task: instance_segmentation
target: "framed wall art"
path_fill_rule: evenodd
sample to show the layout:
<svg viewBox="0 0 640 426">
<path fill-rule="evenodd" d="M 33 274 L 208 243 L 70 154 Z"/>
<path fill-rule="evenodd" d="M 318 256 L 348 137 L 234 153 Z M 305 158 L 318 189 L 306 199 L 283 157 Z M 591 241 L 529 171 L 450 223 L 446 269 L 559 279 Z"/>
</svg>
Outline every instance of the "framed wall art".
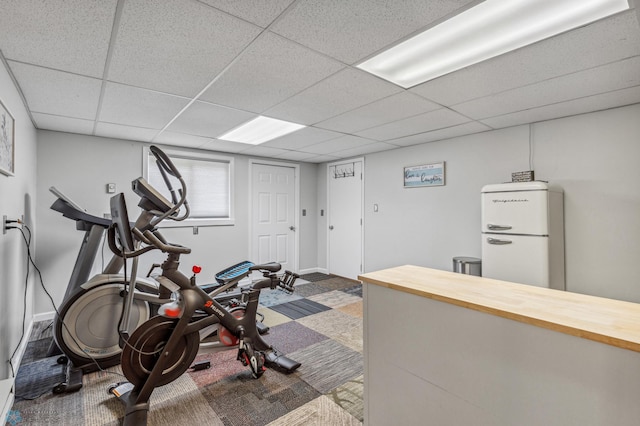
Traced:
<svg viewBox="0 0 640 426">
<path fill-rule="evenodd" d="M 431 186 L 441 186 L 445 185 L 445 161 L 434 163 L 408 167 L 404 167 L 404 187 L 409 188 Z"/>
<path fill-rule="evenodd" d="M 15 155 L 15 141 L 14 132 L 15 122 L 14 118 L 5 106 L 3 102 L 0 99 L 0 173 L 12 177 L 15 171 L 14 165 Z"/>
</svg>

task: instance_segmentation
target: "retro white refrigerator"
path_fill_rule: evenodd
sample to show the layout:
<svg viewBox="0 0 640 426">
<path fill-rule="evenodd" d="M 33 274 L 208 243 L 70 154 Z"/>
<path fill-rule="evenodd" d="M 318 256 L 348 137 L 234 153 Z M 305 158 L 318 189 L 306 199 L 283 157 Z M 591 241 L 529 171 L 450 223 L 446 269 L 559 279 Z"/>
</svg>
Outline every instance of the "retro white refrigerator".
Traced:
<svg viewBox="0 0 640 426">
<path fill-rule="evenodd" d="M 563 193 L 561 189 L 543 182 L 534 181 L 488 185 L 482 188 L 482 275 L 489 278 L 562 290 L 565 290 L 564 244 Z"/>
</svg>

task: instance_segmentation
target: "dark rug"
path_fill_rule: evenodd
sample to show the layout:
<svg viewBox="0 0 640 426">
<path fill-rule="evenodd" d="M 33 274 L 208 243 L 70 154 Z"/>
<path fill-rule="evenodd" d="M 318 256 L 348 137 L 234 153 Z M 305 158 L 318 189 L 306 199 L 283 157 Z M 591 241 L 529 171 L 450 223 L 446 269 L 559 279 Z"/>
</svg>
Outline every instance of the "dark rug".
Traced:
<svg viewBox="0 0 640 426">
<path fill-rule="evenodd" d="M 52 341 L 52 337 L 46 337 L 37 340 L 33 340 L 29 342 L 22 358 L 21 364 L 24 365 L 40 360 L 47 357 L 47 354 Z"/>
<path fill-rule="evenodd" d="M 57 363 L 58 356 L 53 356 L 21 365 L 15 381 L 16 397 L 16 401 L 25 400 L 31 400 L 52 392 L 53 387 L 59 383 L 65 381 L 65 366 Z"/>
<path fill-rule="evenodd" d="M 320 281 L 336 277 L 333 275 L 321 273 L 308 273 L 310 274 L 301 275 L 301 278 L 307 281 L 313 282 Z"/>
<path fill-rule="evenodd" d="M 269 308 L 294 320 L 298 319 L 331 309 L 332 308 L 304 298 L 302 299 L 296 300 L 281 304 L 272 306 Z"/>
</svg>

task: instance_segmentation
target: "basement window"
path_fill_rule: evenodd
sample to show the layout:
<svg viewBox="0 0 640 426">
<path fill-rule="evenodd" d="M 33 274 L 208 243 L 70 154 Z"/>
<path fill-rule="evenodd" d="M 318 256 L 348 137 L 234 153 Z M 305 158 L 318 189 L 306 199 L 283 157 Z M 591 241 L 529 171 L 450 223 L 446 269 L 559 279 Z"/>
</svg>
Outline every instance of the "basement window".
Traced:
<svg viewBox="0 0 640 426">
<path fill-rule="evenodd" d="M 233 157 L 220 156 L 210 153 L 160 147 L 167 154 L 181 174 L 187 186 L 187 200 L 190 210 L 189 219 L 179 222 L 164 219 L 160 226 L 164 227 L 234 225 L 233 208 Z M 170 194 L 157 167 L 155 158 L 146 146 L 143 155 L 143 175 L 148 182 L 170 200 Z M 180 189 L 180 184 L 177 179 L 171 178 L 174 189 Z"/>
</svg>

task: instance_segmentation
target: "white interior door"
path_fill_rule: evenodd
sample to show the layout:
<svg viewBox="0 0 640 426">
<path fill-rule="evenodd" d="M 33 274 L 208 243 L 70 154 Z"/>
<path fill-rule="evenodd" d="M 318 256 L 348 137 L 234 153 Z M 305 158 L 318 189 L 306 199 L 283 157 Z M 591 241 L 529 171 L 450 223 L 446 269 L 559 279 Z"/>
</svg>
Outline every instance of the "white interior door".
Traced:
<svg viewBox="0 0 640 426">
<path fill-rule="evenodd" d="M 329 229 L 328 234 L 329 238 L 328 245 L 328 267 L 330 273 L 355 280 L 363 270 L 363 176 L 362 169 L 363 163 L 362 159 L 346 162 L 329 164 L 328 171 L 328 221 Z"/>
<path fill-rule="evenodd" d="M 268 164 L 252 163 L 252 195 L 251 199 L 252 211 L 252 251 L 251 262 L 258 263 L 277 262 L 282 265 L 282 270 L 297 271 L 296 232 L 296 200 L 295 168 Z"/>
</svg>

